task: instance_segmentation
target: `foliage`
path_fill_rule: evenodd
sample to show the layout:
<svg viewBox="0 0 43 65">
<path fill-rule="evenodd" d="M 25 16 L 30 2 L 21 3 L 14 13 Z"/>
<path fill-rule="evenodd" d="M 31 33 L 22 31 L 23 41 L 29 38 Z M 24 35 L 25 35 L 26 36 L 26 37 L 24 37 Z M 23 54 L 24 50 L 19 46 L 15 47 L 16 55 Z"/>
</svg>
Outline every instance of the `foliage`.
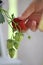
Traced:
<svg viewBox="0 0 43 65">
<path fill-rule="evenodd" d="M 9 16 L 8 12 L 0 7 L 0 24 L 5 22 L 5 17 L 7 21 L 12 30 L 12 34 L 10 39 L 7 40 L 7 46 L 8 52 L 11 58 L 13 58 L 17 49 L 19 48 L 20 43 L 23 38 L 24 35 L 22 31 L 20 30 L 26 30 L 26 27 L 23 21 L 22 21 L 17 18 L 16 19 L 13 13 L 10 18 L 10 16 Z M 27 37 L 30 39 L 30 36 Z"/>
</svg>

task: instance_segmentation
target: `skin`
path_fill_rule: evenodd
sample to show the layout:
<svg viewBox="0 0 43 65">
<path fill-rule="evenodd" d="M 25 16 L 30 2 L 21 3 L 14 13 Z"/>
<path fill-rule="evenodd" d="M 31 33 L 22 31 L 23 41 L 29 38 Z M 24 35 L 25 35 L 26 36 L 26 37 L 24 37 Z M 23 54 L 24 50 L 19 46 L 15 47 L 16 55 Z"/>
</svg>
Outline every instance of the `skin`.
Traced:
<svg viewBox="0 0 43 65">
<path fill-rule="evenodd" d="M 28 17 L 34 12 L 40 12 L 42 10 L 43 12 L 43 0 L 32 0 L 34 1 L 30 4 L 31 5 L 27 7 L 27 8 L 22 14 L 19 18 L 22 19 L 27 19 L 27 17 Z"/>
<path fill-rule="evenodd" d="M 27 28 L 27 29 L 23 31 L 25 32 L 29 29 L 33 30 L 31 31 L 36 31 L 38 29 L 38 25 L 40 28 L 39 24 L 41 19 L 41 17 L 43 13 L 43 0 L 32 0 L 34 1 L 30 4 L 31 5 L 27 7 L 27 8 L 22 14 L 19 18 L 19 19 L 24 20 L 26 21 L 24 21 Z M 30 23 L 29 21 L 29 16 L 31 20 L 32 17 L 33 20 L 36 19 L 35 21 L 32 22 L 32 19 Z M 38 24 L 35 22 L 37 19 L 38 23 Z M 38 15 L 39 12 L 39 17 Z M 35 17 L 34 15 L 35 13 Z"/>
</svg>

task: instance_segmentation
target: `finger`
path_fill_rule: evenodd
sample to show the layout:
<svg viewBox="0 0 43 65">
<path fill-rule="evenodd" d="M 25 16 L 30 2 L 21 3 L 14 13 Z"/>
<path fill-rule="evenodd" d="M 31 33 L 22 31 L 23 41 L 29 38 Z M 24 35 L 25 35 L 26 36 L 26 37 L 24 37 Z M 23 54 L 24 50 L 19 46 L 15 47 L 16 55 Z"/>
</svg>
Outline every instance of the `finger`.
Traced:
<svg viewBox="0 0 43 65">
<path fill-rule="evenodd" d="M 35 10 L 35 3 L 33 1 L 22 14 L 21 17 L 23 19 L 25 19 L 31 15 Z"/>
</svg>

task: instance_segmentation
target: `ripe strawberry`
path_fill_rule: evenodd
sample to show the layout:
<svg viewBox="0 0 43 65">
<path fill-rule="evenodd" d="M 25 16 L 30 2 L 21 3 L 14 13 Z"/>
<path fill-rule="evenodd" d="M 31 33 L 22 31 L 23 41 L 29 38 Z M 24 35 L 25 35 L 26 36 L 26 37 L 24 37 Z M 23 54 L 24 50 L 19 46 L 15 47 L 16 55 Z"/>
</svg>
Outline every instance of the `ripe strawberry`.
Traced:
<svg viewBox="0 0 43 65">
<path fill-rule="evenodd" d="M 12 22 L 12 25 L 15 30 L 17 30 L 17 27 L 20 31 L 20 29 L 19 25 L 18 25 L 21 20 L 18 18 L 14 18 Z M 15 24 L 16 22 L 16 26 Z"/>
<path fill-rule="evenodd" d="M 15 30 L 16 30 L 16 27 L 15 22 L 17 25 L 20 20 L 18 18 L 14 18 L 12 22 L 12 25 Z"/>
<path fill-rule="evenodd" d="M 21 31 L 26 31 L 27 29 L 27 28 L 24 21 L 20 21 L 19 26 L 21 27 Z"/>
<path fill-rule="evenodd" d="M 19 23 L 21 20 L 18 18 L 14 18 L 13 21 L 17 23 Z"/>
<path fill-rule="evenodd" d="M 17 30 L 21 31 L 26 31 L 26 27 L 25 22 L 24 20 L 21 20 L 17 18 L 15 18 L 14 20 L 13 18 L 12 25 L 15 30 L 19 29 Z M 17 25 L 15 27 L 14 21 Z"/>
<path fill-rule="evenodd" d="M 12 21 L 12 25 L 14 29 L 15 31 L 16 29 L 16 25 L 15 27 L 14 21 Z"/>
</svg>

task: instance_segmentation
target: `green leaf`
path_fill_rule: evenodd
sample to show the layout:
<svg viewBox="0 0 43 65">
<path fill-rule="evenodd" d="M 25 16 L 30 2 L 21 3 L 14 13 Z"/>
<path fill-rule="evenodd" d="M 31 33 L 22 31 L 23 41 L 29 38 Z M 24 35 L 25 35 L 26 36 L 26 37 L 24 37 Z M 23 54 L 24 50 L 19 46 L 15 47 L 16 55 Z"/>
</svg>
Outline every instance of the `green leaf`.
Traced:
<svg viewBox="0 0 43 65">
<path fill-rule="evenodd" d="M 12 19 L 14 18 L 14 14 L 11 15 Z"/>
<path fill-rule="evenodd" d="M 3 14 L 0 12 L 0 23 L 4 23 L 5 21 Z"/>
<path fill-rule="evenodd" d="M 11 48 L 13 49 L 9 49 L 9 54 L 11 58 L 13 58 L 15 54 L 15 49 Z"/>
</svg>

